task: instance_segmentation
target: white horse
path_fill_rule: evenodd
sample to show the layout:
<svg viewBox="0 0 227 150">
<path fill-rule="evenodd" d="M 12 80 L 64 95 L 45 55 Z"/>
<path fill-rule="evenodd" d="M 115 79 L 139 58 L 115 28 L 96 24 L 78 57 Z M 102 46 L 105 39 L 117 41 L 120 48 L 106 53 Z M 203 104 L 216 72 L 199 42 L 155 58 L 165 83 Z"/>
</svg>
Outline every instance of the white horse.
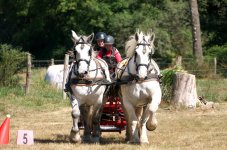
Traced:
<svg viewBox="0 0 227 150">
<path fill-rule="evenodd" d="M 129 139 L 131 143 L 149 143 L 147 135 L 147 129 L 150 131 L 155 130 L 157 126 L 156 112 L 158 108 L 161 101 L 161 90 L 159 80 L 160 71 L 157 65 L 151 57 L 154 52 L 154 44 L 153 46 L 154 38 L 154 33 L 150 33 L 146 35 L 144 33 L 137 31 L 133 37 L 127 42 L 125 46 L 128 59 L 123 60 L 118 66 L 116 70 L 116 74 L 119 82 L 123 82 L 120 86 L 122 101 L 127 121 L 127 131 L 126 135 Z"/>
<path fill-rule="evenodd" d="M 83 142 L 99 142 L 101 133 L 100 126 L 100 122 L 103 99 L 104 93 L 106 89 L 106 85 L 98 84 L 103 80 L 107 80 L 111 82 L 108 70 L 108 66 L 104 60 L 92 57 L 92 47 L 91 43 L 94 36 L 94 34 L 87 36 L 79 36 L 72 30 L 72 39 L 74 43 L 74 53 L 75 57 L 74 62 L 71 68 L 71 72 L 70 85 L 71 91 L 69 96 L 70 98 L 72 110 L 73 125 L 70 134 L 70 140 L 73 142 L 81 142 L 81 138 L 79 130 L 78 124 L 80 117 L 82 118 L 84 127 L 84 135 Z"/>
</svg>

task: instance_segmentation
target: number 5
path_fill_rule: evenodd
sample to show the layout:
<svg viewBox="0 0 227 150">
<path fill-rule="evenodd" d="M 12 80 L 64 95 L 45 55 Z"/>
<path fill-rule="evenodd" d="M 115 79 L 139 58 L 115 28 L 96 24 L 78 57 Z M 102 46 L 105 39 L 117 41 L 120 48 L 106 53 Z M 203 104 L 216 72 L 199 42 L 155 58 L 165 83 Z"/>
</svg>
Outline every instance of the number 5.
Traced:
<svg viewBox="0 0 227 150">
<path fill-rule="evenodd" d="M 27 133 L 24 133 L 23 139 L 23 143 L 26 144 L 27 144 L 28 140 L 27 137 Z"/>
</svg>

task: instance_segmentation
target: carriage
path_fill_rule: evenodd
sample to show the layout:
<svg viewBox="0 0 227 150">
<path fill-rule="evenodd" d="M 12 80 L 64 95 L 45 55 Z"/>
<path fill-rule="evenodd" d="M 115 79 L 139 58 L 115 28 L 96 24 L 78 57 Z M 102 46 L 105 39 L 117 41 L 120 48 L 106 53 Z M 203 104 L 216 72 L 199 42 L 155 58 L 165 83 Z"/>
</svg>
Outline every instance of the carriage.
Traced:
<svg viewBox="0 0 227 150">
<path fill-rule="evenodd" d="M 102 114 L 100 123 L 100 127 L 102 132 L 117 132 L 121 133 L 122 131 L 126 129 L 126 121 L 123 110 L 121 106 L 121 101 L 119 97 L 112 96 L 108 96 L 107 99 L 107 100 L 103 106 Z M 80 129 L 84 129 L 83 123 L 81 118 L 80 121 L 78 124 L 78 125 Z"/>
</svg>

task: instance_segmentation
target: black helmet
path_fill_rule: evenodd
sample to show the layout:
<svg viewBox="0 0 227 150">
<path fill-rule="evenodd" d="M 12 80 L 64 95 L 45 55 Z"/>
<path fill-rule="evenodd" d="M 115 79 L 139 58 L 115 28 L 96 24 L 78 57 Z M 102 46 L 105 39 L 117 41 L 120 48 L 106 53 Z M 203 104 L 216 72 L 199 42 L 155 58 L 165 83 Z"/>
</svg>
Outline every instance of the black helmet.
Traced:
<svg viewBox="0 0 227 150">
<path fill-rule="evenodd" d="M 107 44 L 112 44 L 110 45 L 114 44 L 114 38 L 112 36 L 108 35 L 109 36 L 106 36 L 105 40 L 104 38 L 104 43 Z"/>
<path fill-rule="evenodd" d="M 103 32 L 98 32 L 97 34 L 96 32 L 95 39 L 96 40 L 102 40 L 100 39 L 104 40 L 106 36 L 107 35 Z"/>
</svg>

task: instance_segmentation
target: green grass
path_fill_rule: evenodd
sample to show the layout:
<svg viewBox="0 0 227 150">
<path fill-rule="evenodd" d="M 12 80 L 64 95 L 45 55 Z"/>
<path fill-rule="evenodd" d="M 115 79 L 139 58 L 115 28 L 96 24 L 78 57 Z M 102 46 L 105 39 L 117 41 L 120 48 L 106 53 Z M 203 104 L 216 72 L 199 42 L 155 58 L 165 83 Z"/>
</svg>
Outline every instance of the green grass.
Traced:
<svg viewBox="0 0 227 150">
<path fill-rule="evenodd" d="M 14 87 L 1 87 L 0 90 L 0 113 L 3 112 L 1 113 L 15 112 L 15 109 L 18 110 L 24 109 L 29 110 L 33 110 L 46 111 L 55 110 L 61 107 L 67 106 L 70 104 L 69 103 L 68 99 L 64 100 L 63 99 L 62 93 L 61 91 L 54 88 L 44 81 L 44 77 L 46 70 L 44 69 L 33 69 L 32 72 L 32 77 L 30 89 L 29 93 L 26 96 L 25 93 L 24 87 L 25 81 L 25 74 L 21 75 L 24 79 L 24 81 L 21 81 L 21 85 Z"/>
<path fill-rule="evenodd" d="M 197 90 L 198 96 L 202 96 L 209 101 L 218 102 L 227 102 L 227 79 L 197 79 Z"/>
</svg>

